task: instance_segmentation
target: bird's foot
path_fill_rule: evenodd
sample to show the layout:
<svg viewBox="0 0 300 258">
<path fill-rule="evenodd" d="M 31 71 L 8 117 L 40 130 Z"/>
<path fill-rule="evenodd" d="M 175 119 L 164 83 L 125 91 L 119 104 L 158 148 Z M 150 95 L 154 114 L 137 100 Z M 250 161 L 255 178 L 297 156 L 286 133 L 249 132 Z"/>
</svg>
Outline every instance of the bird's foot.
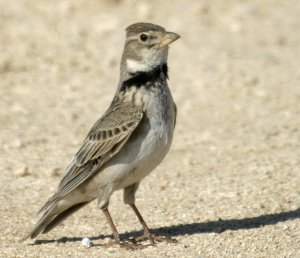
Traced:
<svg viewBox="0 0 300 258">
<path fill-rule="evenodd" d="M 134 244 L 136 244 L 144 241 L 149 240 L 151 245 L 155 245 L 158 242 L 176 243 L 178 243 L 179 242 L 175 239 L 161 236 L 157 236 L 152 234 L 148 235 L 144 234 L 144 235 L 128 240 L 130 241 Z"/>
<path fill-rule="evenodd" d="M 112 240 L 110 241 L 104 246 L 109 247 L 116 245 L 119 245 L 120 247 L 125 249 L 128 250 L 134 251 L 135 250 L 139 250 L 144 248 L 147 247 L 143 245 L 136 242 L 136 243 L 125 241 L 118 241 Z"/>
</svg>

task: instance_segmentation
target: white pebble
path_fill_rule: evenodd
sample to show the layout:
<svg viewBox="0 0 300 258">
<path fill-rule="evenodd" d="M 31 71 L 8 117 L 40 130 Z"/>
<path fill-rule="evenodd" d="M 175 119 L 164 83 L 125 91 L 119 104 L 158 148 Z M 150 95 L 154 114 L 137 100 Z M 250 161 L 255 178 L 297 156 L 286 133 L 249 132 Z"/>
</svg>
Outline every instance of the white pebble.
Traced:
<svg viewBox="0 0 300 258">
<path fill-rule="evenodd" d="M 44 171 L 44 174 L 48 177 L 54 177 L 59 175 L 59 170 L 58 168 L 54 168 L 52 169 L 48 169 Z"/>
<path fill-rule="evenodd" d="M 83 238 L 82 240 L 82 244 L 87 247 L 89 247 L 93 246 L 93 245 L 92 241 L 88 238 Z"/>
<path fill-rule="evenodd" d="M 14 174 L 18 177 L 23 177 L 29 175 L 28 167 L 25 166 L 15 171 Z"/>
</svg>

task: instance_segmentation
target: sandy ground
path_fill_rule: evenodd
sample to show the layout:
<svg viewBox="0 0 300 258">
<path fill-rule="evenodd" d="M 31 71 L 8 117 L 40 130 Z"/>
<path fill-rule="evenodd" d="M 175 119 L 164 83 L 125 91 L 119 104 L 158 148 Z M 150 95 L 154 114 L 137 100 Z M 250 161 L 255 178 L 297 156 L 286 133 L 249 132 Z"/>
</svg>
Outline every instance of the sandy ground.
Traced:
<svg viewBox="0 0 300 258">
<path fill-rule="evenodd" d="M 8 1 L 0 0 L 0 7 L 0 190 L 0 257 L 300 257 L 300 57 L 300 4 L 299 0 L 247 1 L 127 1 L 123 0 L 105 1 Z M 18 242 L 32 224 L 36 212 L 54 191 L 67 164 L 80 145 L 90 127 L 109 105 L 118 81 L 119 62 L 124 42 L 124 27 L 138 21 L 154 22 L 180 34 L 182 38 L 171 46 L 169 59 L 171 88 L 178 107 L 178 119 L 174 142 L 168 157 L 142 184 L 137 195 L 137 205 L 155 234 L 177 238 L 178 244 L 160 243 L 156 246 L 133 252 L 114 247 L 106 248 L 102 245 L 109 241 L 111 233 L 102 213 L 96 208 L 96 202 L 81 210 L 50 233 L 40 236 L 36 245 Z M 141 234 L 141 228 L 131 209 L 122 203 L 122 192 L 117 192 L 112 197 L 110 209 L 119 230 L 125 238 Z M 81 244 L 82 237 L 91 237 L 95 247 L 87 248 Z"/>
</svg>

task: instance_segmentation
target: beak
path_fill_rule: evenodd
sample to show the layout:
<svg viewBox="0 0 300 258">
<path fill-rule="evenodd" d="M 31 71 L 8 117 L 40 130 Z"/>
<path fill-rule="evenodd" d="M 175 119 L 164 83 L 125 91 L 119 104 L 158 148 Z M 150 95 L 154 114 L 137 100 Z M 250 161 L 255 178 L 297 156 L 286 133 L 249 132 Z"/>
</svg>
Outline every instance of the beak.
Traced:
<svg viewBox="0 0 300 258">
<path fill-rule="evenodd" d="M 161 48 L 165 46 L 170 44 L 176 40 L 180 38 L 181 37 L 177 34 L 172 32 L 166 32 L 163 37 L 159 44 L 159 48 Z"/>
</svg>

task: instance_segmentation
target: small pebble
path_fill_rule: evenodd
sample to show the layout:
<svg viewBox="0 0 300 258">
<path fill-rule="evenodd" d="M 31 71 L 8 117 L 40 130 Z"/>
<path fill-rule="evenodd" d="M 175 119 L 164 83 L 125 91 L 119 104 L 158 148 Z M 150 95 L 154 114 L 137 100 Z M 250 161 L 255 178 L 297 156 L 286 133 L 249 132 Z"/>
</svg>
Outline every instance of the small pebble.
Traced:
<svg viewBox="0 0 300 258">
<path fill-rule="evenodd" d="M 23 177 L 29 175 L 28 167 L 25 166 L 15 171 L 14 174 L 18 177 Z"/>
<path fill-rule="evenodd" d="M 82 240 L 82 244 L 87 247 L 89 247 L 93 246 L 93 242 L 88 238 L 83 238 Z"/>
<path fill-rule="evenodd" d="M 15 139 L 11 142 L 11 147 L 15 148 L 19 148 L 23 147 L 23 143 L 22 143 L 21 139 L 17 138 Z"/>
<path fill-rule="evenodd" d="M 107 252 L 112 253 L 114 253 L 116 251 L 111 247 L 107 249 Z"/>
<path fill-rule="evenodd" d="M 44 175 L 48 177 L 52 177 L 59 176 L 59 169 L 57 168 L 52 168 L 54 169 L 49 169 L 44 171 Z"/>
<path fill-rule="evenodd" d="M 9 60 L 7 59 L 0 59 L 0 73 L 3 73 L 8 71 L 11 70 L 11 65 Z"/>
<path fill-rule="evenodd" d="M 222 233 L 225 229 L 221 226 L 219 226 L 215 228 L 214 231 L 216 233 Z"/>
<path fill-rule="evenodd" d="M 168 182 L 167 181 L 163 181 L 162 183 L 161 181 L 159 188 L 160 186 L 160 190 L 165 190 L 168 186 Z"/>
</svg>

